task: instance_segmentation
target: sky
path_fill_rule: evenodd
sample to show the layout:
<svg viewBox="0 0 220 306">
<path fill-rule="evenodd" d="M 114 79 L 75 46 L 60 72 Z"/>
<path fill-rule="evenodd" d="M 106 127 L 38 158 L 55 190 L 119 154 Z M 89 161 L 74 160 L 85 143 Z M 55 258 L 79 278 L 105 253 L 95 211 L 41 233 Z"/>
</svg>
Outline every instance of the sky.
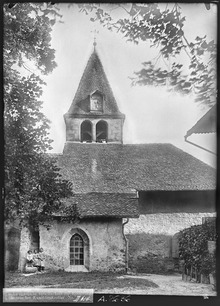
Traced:
<svg viewBox="0 0 220 306">
<path fill-rule="evenodd" d="M 90 16 L 80 13 L 76 4 L 70 7 L 66 4 L 59 4 L 63 24 L 57 22 L 53 28 L 51 45 L 56 51 L 56 58 L 57 66 L 52 73 L 44 78 L 47 84 L 44 88 L 42 99 L 44 102 L 43 111 L 51 122 L 50 136 L 54 140 L 52 152 L 62 153 L 65 142 L 65 126 L 63 116 L 69 109 L 77 89 L 79 82 L 88 60 L 93 50 L 94 29 L 100 32 L 96 35 L 96 48 L 120 110 L 126 117 L 124 127 L 124 143 L 171 143 L 215 168 L 216 156 L 185 142 L 183 137 L 186 133 L 207 110 L 194 102 L 194 96 L 181 96 L 177 94 L 168 92 L 166 88 L 142 86 L 131 87 L 130 77 L 134 76 L 134 71 L 140 70 L 142 62 L 152 60 L 159 54 L 159 49 L 151 48 L 148 42 L 144 42 L 137 45 L 126 41 L 120 34 L 108 30 L 96 23 L 90 22 Z M 202 37 L 207 34 L 208 40 L 216 39 L 217 23 L 217 10 L 215 5 L 211 5 L 211 9 L 207 11 L 203 3 L 199 4 L 180 4 L 184 16 L 186 16 L 185 33 L 188 40 L 194 40 L 196 36 Z M 191 135 L 188 140 L 196 143 L 214 152 L 216 144 L 216 134 L 211 134 Z M 111 12 L 117 17 L 123 17 L 125 13 L 122 8 Z M 182 54 L 180 58 L 181 63 L 187 61 L 186 55 Z M 162 58 L 157 64 L 162 66 Z M 167 8 L 172 6 L 171 2 Z"/>
</svg>

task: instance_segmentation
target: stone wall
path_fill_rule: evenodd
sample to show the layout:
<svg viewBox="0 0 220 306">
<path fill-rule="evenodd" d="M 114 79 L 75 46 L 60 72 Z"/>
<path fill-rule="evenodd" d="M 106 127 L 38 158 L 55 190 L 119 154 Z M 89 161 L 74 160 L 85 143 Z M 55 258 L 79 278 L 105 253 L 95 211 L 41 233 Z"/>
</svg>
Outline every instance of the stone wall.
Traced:
<svg viewBox="0 0 220 306">
<path fill-rule="evenodd" d="M 70 272 L 69 245 L 70 239 L 75 228 L 77 228 L 82 230 L 87 236 L 89 241 L 89 260 L 86 265 L 89 271 L 97 270 L 104 271 L 117 271 L 125 269 L 125 242 L 122 233 L 122 219 L 116 219 L 114 220 L 99 220 L 101 221 L 94 220 L 82 221 L 76 224 L 55 221 L 51 224 L 51 228 L 48 230 L 43 226 L 40 227 L 40 247 L 43 247 L 46 257 L 46 264 L 47 268 L 56 269 L 64 269 Z"/>
<path fill-rule="evenodd" d="M 175 260 L 171 259 L 178 253 L 176 234 L 180 231 L 193 225 L 202 224 L 202 217 L 211 217 L 215 216 L 215 213 L 157 213 L 155 214 L 150 214 L 142 215 L 137 219 L 130 219 L 128 224 L 125 227 L 125 233 L 129 241 L 129 266 L 131 269 L 135 269 L 139 272 L 154 273 L 166 273 L 175 269 Z"/>
<path fill-rule="evenodd" d="M 8 226 L 10 227 L 5 226 L 4 232 L 5 234 L 5 241 L 4 248 L 5 254 L 4 259 L 5 269 L 8 270 L 14 271 L 18 269 L 19 256 L 20 240 L 20 229 L 12 226 Z"/>
<path fill-rule="evenodd" d="M 69 141 L 74 141 L 78 142 L 81 141 L 81 137 L 80 133 L 81 123 L 86 120 L 89 120 L 92 124 L 92 132 L 93 138 L 92 136 L 94 143 L 96 140 L 96 124 L 101 120 L 103 120 L 107 122 L 108 126 L 108 142 L 117 142 L 122 143 L 123 135 L 123 119 L 98 118 L 66 118 L 66 140 Z"/>
</svg>

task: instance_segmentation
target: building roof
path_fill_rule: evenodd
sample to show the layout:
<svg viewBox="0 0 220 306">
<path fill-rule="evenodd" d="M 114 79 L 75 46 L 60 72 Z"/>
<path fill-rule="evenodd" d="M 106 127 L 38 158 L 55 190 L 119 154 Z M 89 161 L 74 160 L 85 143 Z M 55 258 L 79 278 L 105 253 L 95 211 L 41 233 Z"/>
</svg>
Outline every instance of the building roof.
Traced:
<svg viewBox="0 0 220 306">
<path fill-rule="evenodd" d="M 99 217 L 113 217 L 120 218 L 133 217 L 131 218 L 139 217 L 138 200 L 135 194 L 124 194 L 102 193 L 89 193 L 85 194 L 75 194 L 73 197 L 64 199 L 63 202 L 67 207 L 75 204 L 77 206 L 77 210 L 79 214 L 79 218 L 83 218 L 90 217 L 88 218 Z"/>
<path fill-rule="evenodd" d="M 212 133 L 216 132 L 216 128 L 217 122 L 216 124 L 217 112 L 216 105 L 214 105 L 204 116 L 197 121 L 197 122 L 191 129 L 187 131 L 186 138 L 195 133 L 195 134 L 206 133 Z"/>
<path fill-rule="evenodd" d="M 216 171 L 212 168 L 194 157 L 170 144 L 144 144 L 132 145 L 110 144 L 92 144 L 70 143 L 65 144 L 63 155 L 56 155 L 58 164 L 63 178 L 67 179 L 73 183 L 73 192 L 78 194 L 83 193 L 130 193 L 136 190 L 140 191 L 167 190 L 214 190 L 216 187 Z"/>
<path fill-rule="evenodd" d="M 69 109 L 66 115 L 86 115 L 90 114 L 90 109 L 89 105 L 90 105 L 89 95 L 97 90 L 103 93 L 104 97 L 103 114 L 110 115 L 116 115 L 124 117 L 124 116 L 119 110 L 114 96 L 111 88 L 96 50 L 94 50 L 89 59 L 81 79 L 77 90 L 75 96 Z"/>
</svg>

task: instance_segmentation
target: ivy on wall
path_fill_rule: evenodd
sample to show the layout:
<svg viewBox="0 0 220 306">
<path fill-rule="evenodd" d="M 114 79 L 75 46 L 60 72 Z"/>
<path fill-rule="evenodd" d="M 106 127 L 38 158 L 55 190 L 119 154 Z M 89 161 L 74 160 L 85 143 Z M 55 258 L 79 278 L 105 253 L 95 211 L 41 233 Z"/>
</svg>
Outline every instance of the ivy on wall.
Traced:
<svg viewBox="0 0 220 306">
<path fill-rule="evenodd" d="M 216 241 L 217 237 L 215 219 L 210 220 L 201 225 L 196 225 L 186 229 L 180 232 L 179 241 L 179 253 L 180 259 L 184 260 L 185 268 L 190 270 L 192 266 L 194 268 L 199 272 L 197 273 L 208 275 L 215 272 L 216 262 L 216 258 L 215 254 L 210 254 L 208 250 L 208 241 Z"/>
</svg>

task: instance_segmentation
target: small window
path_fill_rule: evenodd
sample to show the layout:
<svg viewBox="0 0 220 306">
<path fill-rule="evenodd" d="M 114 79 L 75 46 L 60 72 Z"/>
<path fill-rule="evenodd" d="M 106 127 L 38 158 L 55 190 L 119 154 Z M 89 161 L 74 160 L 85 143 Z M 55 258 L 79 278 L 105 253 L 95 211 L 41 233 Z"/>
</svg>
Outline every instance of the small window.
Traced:
<svg viewBox="0 0 220 306">
<path fill-rule="evenodd" d="M 92 95 L 91 93 L 90 100 L 90 110 L 93 111 L 98 112 L 102 112 L 103 108 L 103 96 L 99 91 L 95 91 Z"/>
<path fill-rule="evenodd" d="M 70 240 L 70 265 L 84 265 L 84 245 L 82 237 L 78 234 L 74 234 Z"/>
</svg>

